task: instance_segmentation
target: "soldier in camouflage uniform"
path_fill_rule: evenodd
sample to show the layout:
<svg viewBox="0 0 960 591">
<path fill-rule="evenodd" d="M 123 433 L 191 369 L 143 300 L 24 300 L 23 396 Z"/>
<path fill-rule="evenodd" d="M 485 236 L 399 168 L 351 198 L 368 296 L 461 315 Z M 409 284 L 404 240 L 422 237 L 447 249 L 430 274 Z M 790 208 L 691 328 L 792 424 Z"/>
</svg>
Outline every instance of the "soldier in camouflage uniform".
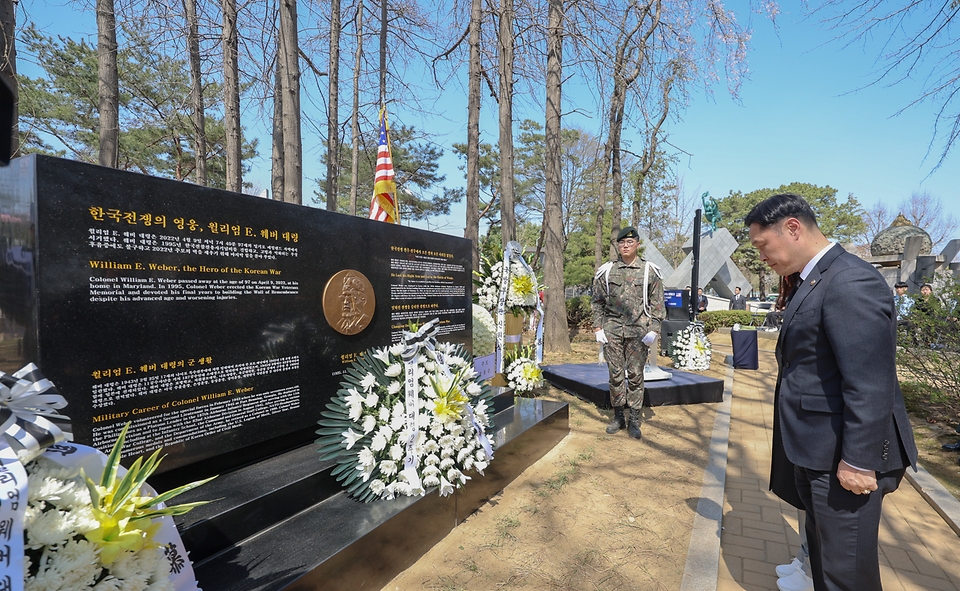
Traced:
<svg viewBox="0 0 960 591">
<path fill-rule="evenodd" d="M 613 434 L 627 427 L 629 436 L 637 439 L 641 437 L 639 418 L 644 392 L 644 377 L 643 372 L 650 346 L 655 340 L 661 329 L 661 322 L 665 316 L 662 280 L 657 267 L 637 256 L 639 235 L 634 227 L 626 227 L 618 234 L 617 243 L 620 256 L 616 262 L 608 262 L 598 269 L 592 287 L 593 325 L 598 343 L 602 343 L 605 358 L 608 364 L 611 402 L 614 408 L 614 419 L 606 428 L 607 433 Z M 630 409 L 628 422 L 625 417 L 625 407 Z"/>
</svg>

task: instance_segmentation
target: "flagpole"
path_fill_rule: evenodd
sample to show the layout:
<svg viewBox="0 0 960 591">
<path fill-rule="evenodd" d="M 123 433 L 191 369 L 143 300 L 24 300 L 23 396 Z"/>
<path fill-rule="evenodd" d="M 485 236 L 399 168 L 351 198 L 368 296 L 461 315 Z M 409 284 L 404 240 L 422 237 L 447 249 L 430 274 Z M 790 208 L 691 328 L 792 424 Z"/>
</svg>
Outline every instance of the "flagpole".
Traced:
<svg viewBox="0 0 960 591">
<path fill-rule="evenodd" d="M 390 134 L 389 121 L 387 113 L 387 108 L 384 100 L 382 103 L 381 114 L 385 128 L 387 131 L 387 146 L 392 156 L 392 142 Z M 394 195 L 396 218 L 396 223 L 400 225 L 401 221 L 400 190 L 398 185 Z"/>
</svg>

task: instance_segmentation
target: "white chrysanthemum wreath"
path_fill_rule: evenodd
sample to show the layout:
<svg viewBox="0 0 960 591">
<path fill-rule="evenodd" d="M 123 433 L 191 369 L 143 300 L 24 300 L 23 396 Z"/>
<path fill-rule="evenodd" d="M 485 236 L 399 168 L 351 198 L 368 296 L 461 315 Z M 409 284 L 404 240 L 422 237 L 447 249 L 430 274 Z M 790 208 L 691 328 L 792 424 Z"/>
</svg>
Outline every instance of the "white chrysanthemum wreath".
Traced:
<svg viewBox="0 0 960 591">
<path fill-rule="evenodd" d="M 53 460 L 59 450 L 57 446 L 52 447 L 49 456 L 41 456 L 26 464 L 28 479 L 28 502 L 24 516 L 24 591 L 62 590 L 67 591 L 113 591 L 127 589 L 146 589 L 150 591 L 174 591 L 179 588 L 197 589 L 191 570 L 187 579 L 173 577 L 187 566 L 187 557 L 177 545 L 157 540 L 161 526 L 174 528 L 172 521 L 163 525 L 159 519 L 182 514 L 203 502 L 164 507 L 164 502 L 209 480 L 191 483 L 159 496 L 146 486 L 145 480 L 159 464 L 159 450 L 148 459 L 138 458 L 125 473 L 118 463 L 129 423 L 123 429 L 99 479 L 91 481 L 78 466 L 64 466 Z M 68 454 L 78 453 L 76 447 L 60 446 Z"/>
<path fill-rule="evenodd" d="M 472 304 L 473 328 L 473 352 L 475 357 L 484 357 L 494 353 L 496 345 L 496 324 L 490 312 L 478 304 Z"/>
<path fill-rule="evenodd" d="M 675 368 L 683 370 L 701 371 L 709 369 L 712 357 L 712 345 L 703 330 L 702 324 L 694 323 L 677 333 L 672 344 L 672 357 Z"/>
<path fill-rule="evenodd" d="M 492 459 L 493 450 L 487 432 L 492 423 L 489 387 L 478 381 L 470 354 L 460 345 L 436 342 L 431 335 L 418 344 L 402 343 L 386 348 L 370 350 L 351 365 L 336 396 L 322 414 L 318 430 L 321 460 L 333 459 L 338 464 L 333 473 L 351 496 L 362 502 L 406 496 L 423 496 L 429 488 L 438 487 L 442 497 L 448 495 L 468 481 L 467 473 L 474 469 L 481 474 Z M 406 380 L 408 365 L 412 393 L 408 392 Z"/>
<path fill-rule="evenodd" d="M 516 394 L 525 394 L 541 386 L 543 382 L 542 370 L 534 359 L 534 353 L 530 346 L 522 346 L 515 350 L 507 352 L 504 373 L 508 388 L 512 388 Z"/>
<path fill-rule="evenodd" d="M 510 276 L 506 298 L 506 307 L 516 314 L 521 314 L 525 311 L 531 311 L 536 309 L 539 295 L 537 278 L 517 259 L 510 263 L 509 272 Z M 496 311 L 503 270 L 503 261 L 492 261 L 481 257 L 480 270 L 475 272 L 476 299 L 478 304 L 492 313 Z"/>
</svg>

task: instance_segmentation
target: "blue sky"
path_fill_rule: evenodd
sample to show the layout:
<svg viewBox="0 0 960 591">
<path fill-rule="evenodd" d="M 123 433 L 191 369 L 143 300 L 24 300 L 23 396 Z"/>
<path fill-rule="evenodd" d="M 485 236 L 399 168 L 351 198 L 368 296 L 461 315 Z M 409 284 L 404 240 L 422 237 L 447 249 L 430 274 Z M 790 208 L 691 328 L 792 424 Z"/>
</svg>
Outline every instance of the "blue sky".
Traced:
<svg viewBox="0 0 960 591">
<path fill-rule="evenodd" d="M 941 144 L 931 145 L 936 104 L 922 104 L 895 115 L 920 93 L 920 81 L 909 81 L 890 87 L 870 84 L 879 51 L 879 44 L 844 46 L 816 19 L 804 17 L 793 2 L 777 17 L 777 27 L 760 15 L 740 15 L 740 22 L 748 22 L 754 31 L 748 58 L 750 76 L 742 86 L 739 103 L 730 98 L 722 81 L 710 93 L 695 93 L 689 106 L 669 128 L 669 142 L 682 151 L 678 173 L 687 192 L 694 196 L 708 190 L 717 199 L 733 191 L 748 191 L 797 181 L 835 187 L 841 200 L 851 192 L 866 209 L 880 201 L 892 209 L 914 191 L 927 191 L 942 201 L 945 212 L 960 219 L 960 155 L 954 153 L 937 171 L 931 172 L 939 157 Z M 453 143 L 465 141 L 466 132 L 465 73 L 458 83 L 449 84 L 436 104 L 442 115 L 425 120 L 397 109 L 392 118 L 431 132 L 447 153 L 440 162 L 448 186 L 463 186 L 461 162 L 449 152 Z M 95 24 L 93 12 L 78 13 L 58 1 L 24 0 L 20 5 L 50 31 L 75 36 L 86 34 L 94 40 Z M 249 132 L 261 137 L 261 154 L 245 179 L 261 187 L 269 187 L 269 136 L 263 126 L 252 123 L 249 111 L 243 121 Z M 594 110 L 587 95 L 570 86 L 565 89 L 565 112 L 577 106 L 582 114 L 565 122 L 596 130 L 602 115 Z M 304 179 L 323 177 L 320 160 L 324 150 L 323 140 L 304 129 Z M 461 204 L 447 218 L 431 221 L 430 228 L 462 236 L 464 212 Z M 481 127 L 482 141 L 497 141 L 496 115 L 486 104 Z M 543 120 L 542 108 L 529 99 L 518 99 L 515 117 Z M 316 185 L 305 179 L 305 203 Z M 35 76 L 24 63 L 21 71 Z"/>
</svg>

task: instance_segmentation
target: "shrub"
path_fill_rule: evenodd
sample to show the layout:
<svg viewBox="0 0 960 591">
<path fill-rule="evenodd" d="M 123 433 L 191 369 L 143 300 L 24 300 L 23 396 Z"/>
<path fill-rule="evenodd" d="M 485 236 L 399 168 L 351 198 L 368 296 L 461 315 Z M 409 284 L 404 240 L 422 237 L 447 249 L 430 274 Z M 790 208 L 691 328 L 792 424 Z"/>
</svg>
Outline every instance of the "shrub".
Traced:
<svg viewBox="0 0 960 591">
<path fill-rule="evenodd" d="M 572 328 L 590 328 L 592 323 L 591 296 L 585 295 L 572 298 L 566 300 L 566 310 L 568 326 Z"/>
<path fill-rule="evenodd" d="M 721 327 L 731 327 L 736 324 L 744 326 L 759 326 L 763 323 L 764 315 L 742 310 L 720 310 L 718 311 L 709 311 L 698 314 L 698 319 L 704 323 L 704 332 L 709 335 Z"/>
</svg>

